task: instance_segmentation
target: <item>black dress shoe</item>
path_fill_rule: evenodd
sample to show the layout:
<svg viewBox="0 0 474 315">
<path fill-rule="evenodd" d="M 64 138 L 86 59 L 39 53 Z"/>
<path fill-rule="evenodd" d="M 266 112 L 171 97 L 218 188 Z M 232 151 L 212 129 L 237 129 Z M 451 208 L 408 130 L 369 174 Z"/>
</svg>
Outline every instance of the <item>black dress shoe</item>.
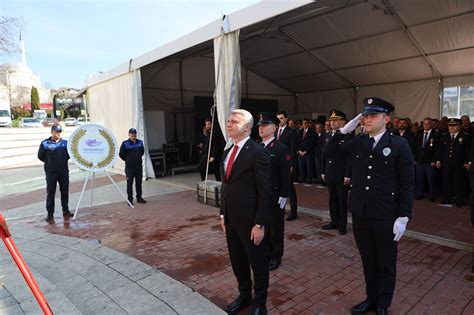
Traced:
<svg viewBox="0 0 474 315">
<path fill-rule="evenodd" d="M 266 306 L 262 306 L 254 305 L 251 310 L 250 313 L 250 315 L 266 315 L 267 313 L 267 311 Z"/>
<path fill-rule="evenodd" d="M 324 230 L 339 229 L 339 228 L 338 224 L 334 223 L 335 222 L 330 222 L 329 224 L 322 226 L 323 231 Z"/>
<path fill-rule="evenodd" d="M 239 297 L 230 304 L 229 304 L 225 310 L 228 314 L 235 314 L 241 310 L 251 305 L 252 303 L 252 299 L 249 295 L 249 297 L 243 297 L 239 295 Z"/>
<path fill-rule="evenodd" d="M 268 265 L 269 272 L 270 271 L 277 269 L 281 263 L 281 260 L 279 259 L 271 259 Z"/>
<path fill-rule="evenodd" d="M 456 202 L 455 206 L 456 204 L 456 207 L 461 208 L 463 206 L 462 202 Z"/>
<path fill-rule="evenodd" d="M 339 229 L 339 232 L 337 232 L 341 235 L 346 235 L 347 234 L 347 230 L 345 229 Z"/>
<path fill-rule="evenodd" d="M 435 202 L 436 201 L 436 197 L 432 196 L 430 197 L 429 198 L 430 203 L 431 202 Z"/>
<path fill-rule="evenodd" d="M 388 315 L 388 309 L 386 308 L 377 308 L 376 310 L 376 314 L 379 315 Z"/>
<path fill-rule="evenodd" d="M 46 220 L 46 222 L 51 223 L 55 222 L 54 221 L 54 216 L 52 215 L 47 215 Z"/>
<path fill-rule="evenodd" d="M 133 198 L 131 201 L 130 198 L 128 201 L 130 202 L 126 204 L 129 205 L 127 206 L 133 205 Z"/>
<path fill-rule="evenodd" d="M 366 300 L 356 305 L 351 308 L 351 314 L 362 314 L 366 313 L 370 311 L 375 311 L 377 308 L 375 304 L 371 304 Z"/>
<path fill-rule="evenodd" d="M 66 218 L 70 218 L 74 216 L 74 214 L 69 211 L 64 211 L 63 213 L 63 217 Z"/>
<path fill-rule="evenodd" d="M 137 198 L 137 203 L 145 203 L 143 204 L 147 203 L 145 199 L 144 201 L 144 199 L 140 197 L 141 198 Z"/>
<path fill-rule="evenodd" d="M 287 218 L 287 219 L 285 220 L 290 221 L 297 219 L 298 216 L 297 216 L 296 212 L 291 212 Z"/>
</svg>

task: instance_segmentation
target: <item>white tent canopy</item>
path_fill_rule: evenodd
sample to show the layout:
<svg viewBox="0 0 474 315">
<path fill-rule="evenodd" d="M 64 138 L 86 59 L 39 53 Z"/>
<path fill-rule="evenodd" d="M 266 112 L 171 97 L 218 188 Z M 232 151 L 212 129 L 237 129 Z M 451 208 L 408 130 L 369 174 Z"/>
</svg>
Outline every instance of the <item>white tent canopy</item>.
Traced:
<svg viewBox="0 0 474 315">
<path fill-rule="evenodd" d="M 474 0 L 372 0 L 368 1 L 322 0 L 318 1 L 265 1 L 228 15 L 230 31 L 240 30 L 240 47 L 242 87 L 242 97 L 249 98 L 277 100 L 279 109 L 285 109 L 291 114 L 325 113 L 334 107 L 343 110 L 350 116 L 361 110 L 363 97 L 372 96 L 386 98 L 396 106 L 396 115 L 413 117 L 416 121 L 426 116 L 440 117 L 442 87 L 474 83 Z M 213 39 L 219 36 L 222 24 L 220 19 L 175 41 L 132 60 L 110 71 L 91 78 L 87 83 L 92 120 L 96 120 L 92 108 L 112 101 L 107 99 L 95 104 L 93 95 L 100 85 L 120 84 L 120 77 L 135 70 L 140 69 L 144 112 L 164 111 L 166 126 L 166 141 L 193 142 L 194 136 L 194 104 L 194 96 L 212 96 L 215 88 L 214 56 Z M 122 127 L 124 121 L 117 121 Z M 130 101 L 127 106 L 135 106 Z"/>
</svg>

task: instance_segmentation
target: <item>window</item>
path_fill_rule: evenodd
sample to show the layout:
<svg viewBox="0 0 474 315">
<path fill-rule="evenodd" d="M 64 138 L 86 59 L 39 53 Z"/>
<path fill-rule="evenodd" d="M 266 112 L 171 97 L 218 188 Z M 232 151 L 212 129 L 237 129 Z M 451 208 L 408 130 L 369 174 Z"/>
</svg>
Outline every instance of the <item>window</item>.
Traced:
<svg viewBox="0 0 474 315">
<path fill-rule="evenodd" d="M 468 115 L 473 122 L 474 118 L 474 86 L 460 86 L 458 87 L 449 87 L 444 89 L 443 95 L 443 99 L 442 116 L 453 117 L 459 117 L 463 115 Z"/>
</svg>

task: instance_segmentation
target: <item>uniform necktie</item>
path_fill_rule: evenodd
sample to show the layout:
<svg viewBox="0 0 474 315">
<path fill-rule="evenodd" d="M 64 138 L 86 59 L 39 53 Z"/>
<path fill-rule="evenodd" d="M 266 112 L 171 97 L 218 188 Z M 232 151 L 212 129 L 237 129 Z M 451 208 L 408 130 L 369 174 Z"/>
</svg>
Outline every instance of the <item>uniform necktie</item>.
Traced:
<svg viewBox="0 0 474 315">
<path fill-rule="evenodd" d="M 424 135 L 422 147 L 424 149 L 426 145 L 426 143 L 428 139 L 428 132 L 425 132 Z"/>
<path fill-rule="evenodd" d="M 374 137 L 370 137 L 372 138 L 369 138 L 369 141 L 371 149 L 373 150 L 375 142 L 375 141 Z"/>
<path fill-rule="evenodd" d="M 226 179 L 228 179 L 230 175 L 235 159 L 237 152 L 239 148 L 237 145 L 234 145 L 234 146 L 227 164 L 227 167 L 225 175 Z"/>
<path fill-rule="evenodd" d="M 266 143 L 262 142 L 259 144 L 263 147 L 265 147 L 265 144 Z"/>
<path fill-rule="evenodd" d="M 282 130 L 284 129 L 280 128 L 278 133 L 277 140 L 279 140 L 282 133 Z"/>
<path fill-rule="evenodd" d="M 455 140 L 455 136 L 453 133 L 451 136 L 451 140 L 454 141 Z"/>
</svg>

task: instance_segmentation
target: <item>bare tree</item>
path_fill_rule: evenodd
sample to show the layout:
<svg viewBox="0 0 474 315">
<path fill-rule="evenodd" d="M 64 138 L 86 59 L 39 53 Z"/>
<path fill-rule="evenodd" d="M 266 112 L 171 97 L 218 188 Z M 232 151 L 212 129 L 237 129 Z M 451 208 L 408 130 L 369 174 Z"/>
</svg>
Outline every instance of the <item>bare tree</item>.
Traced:
<svg viewBox="0 0 474 315">
<path fill-rule="evenodd" d="M 20 24 L 17 18 L 8 17 L 4 16 L 0 16 L 0 55 L 17 53 L 19 51 L 18 44 L 18 36 L 20 28 Z"/>
</svg>

